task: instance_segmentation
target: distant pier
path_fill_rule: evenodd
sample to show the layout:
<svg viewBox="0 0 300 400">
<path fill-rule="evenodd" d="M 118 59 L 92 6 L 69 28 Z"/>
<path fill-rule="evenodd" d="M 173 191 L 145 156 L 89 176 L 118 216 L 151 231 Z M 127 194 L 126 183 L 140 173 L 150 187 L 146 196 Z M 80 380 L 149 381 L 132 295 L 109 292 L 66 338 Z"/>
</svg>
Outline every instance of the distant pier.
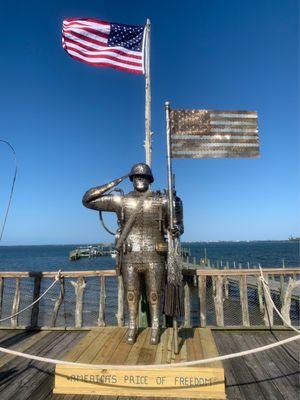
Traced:
<svg viewBox="0 0 300 400">
<path fill-rule="evenodd" d="M 113 244 L 109 243 L 109 244 L 100 243 L 100 244 L 95 246 L 91 245 L 87 246 L 81 246 L 69 252 L 69 260 L 74 261 L 78 260 L 83 257 L 91 258 L 98 257 L 110 257 L 114 258 L 116 254 L 114 248 Z"/>
</svg>

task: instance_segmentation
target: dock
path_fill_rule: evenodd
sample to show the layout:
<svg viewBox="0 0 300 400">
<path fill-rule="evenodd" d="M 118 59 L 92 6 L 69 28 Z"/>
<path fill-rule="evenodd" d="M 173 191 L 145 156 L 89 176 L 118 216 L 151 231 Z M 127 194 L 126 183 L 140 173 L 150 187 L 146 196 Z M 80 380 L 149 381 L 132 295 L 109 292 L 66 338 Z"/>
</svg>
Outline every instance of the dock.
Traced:
<svg viewBox="0 0 300 400">
<path fill-rule="evenodd" d="M 99 257 L 110 257 L 114 258 L 115 256 L 115 252 L 114 248 L 112 244 L 102 244 L 102 243 L 96 246 L 91 245 L 87 246 L 81 246 L 75 249 L 70 251 L 69 256 L 70 261 L 75 261 L 80 259 L 84 257 L 90 258 Z"/>
<path fill-rule="evenodd" d="M 227 400 L 283 400 L 294 400 L 298 398 L 299 390 L 299 343 L 295 341 L 284 346 L 265 352 L 223 362 L 225 373 L 225 386 Z M 11 399 L 18 400 L 118 400 L 129 400 L 129 397 L 101 395 L 65 395 L 53 394 L 54 382 L 54 366 L 7 355 L 0 354 L 0 399 L 5 400 Z M 1 329 L 0 334 L 0 346 L 26 352 L 30 354 L 40 355 L 55 358 L 66 357 L 67 353 L 89 335 L 91 331 L 51 331 L 9 330 Z M 256 347 L 292 336 L 294 333 L 282 330 L 249 331 L 241 330 L 234 331 L 226 330 L 212 330 L 213 335 L 219 354 L 226 354 Z M 159 356 L 159 347 L 150 347 L 145 339 L 138 354 L 133 354 L 123 341 L 126 328 L 102 328 L 111 330 L 112 341 L 107 356 L 112 362 L 116 357 L 124 357 L 124 362 L 135 359 L 136 364 L 150 363 Z M 184 346 L 191 357 L 201 357 L 198 349 L 193 347 L 192 337 L 186 337 Z M 166 352 L 162 359 L 172 362 L 171 353 Z M 147 337 L 147 329 L 140 333 L 140 339 Z M 118 348 L 123 349 L 121 355 L 116 354 Z M 193 327 L 189 332 L 194 333 Z M 130 397 L 133 400 L 138 398 Z"/>
</svg>

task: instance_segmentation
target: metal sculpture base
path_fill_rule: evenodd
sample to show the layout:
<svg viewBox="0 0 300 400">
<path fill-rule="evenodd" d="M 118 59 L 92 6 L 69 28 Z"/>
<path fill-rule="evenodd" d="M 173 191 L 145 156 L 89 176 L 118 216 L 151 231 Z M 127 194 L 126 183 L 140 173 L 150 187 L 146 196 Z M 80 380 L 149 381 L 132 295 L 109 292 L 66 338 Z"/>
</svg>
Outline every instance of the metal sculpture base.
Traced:
<svg viewBox="0 0 300 400">
<path fill-rule="evenodd" d="M 127 328 L 107 327 L 92 330 L 65 356 L 64 360 L 95 364 L 105 364 L 128 365 L 133 367 L 123 372 L 115 369 L 103 370 L 93 368 L 73 367 L 57 365 L 55 372 L 55 386 L 54 393 L 65 394 L 91 394 L 136 397 L 156 397 L 214 399 L 226 399 L 224 379 L 224 370 L 220 362 L 197 367 L 181 367 L 170 369 L 155 368 L 150 370 L 139 369 L 139 364 L 158 364 L 180 362 L 217 356 L 218 352 L 210 330 L 203 328 L 193 328 L 181 329 L 179 336 L 179 354 L 175 356 L 172 345 L 173 337 L 173 328 L 163 330 L 160 343 L 156 346 L 149 345 L 150 327 L 140 330 L 135 345 L 130 345 L 125 342 Z"/>
</svg>

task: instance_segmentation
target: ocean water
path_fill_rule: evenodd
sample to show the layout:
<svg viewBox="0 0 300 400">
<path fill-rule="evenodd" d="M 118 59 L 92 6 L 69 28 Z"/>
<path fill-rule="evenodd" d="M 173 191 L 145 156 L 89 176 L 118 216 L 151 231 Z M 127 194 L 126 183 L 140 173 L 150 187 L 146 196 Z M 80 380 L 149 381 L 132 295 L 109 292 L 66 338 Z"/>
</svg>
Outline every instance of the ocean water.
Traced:
<svg viewBox="0 0 300 400">
<path fill-rule="evenodd" d="M 283 260 L 286 267 L 299 267 L 299 242 L 277 241 L 275 242 L 251 242 L 183 243 L 183 247 L 189 249 L 191 253 L 190 261 L 194 260 L 198 263 L 205 253 L 214 265 L 228 262 L 230 267 L 241 262 L 242 268 L 255 267 L 259 264 L 263 267 L 281 267 Z M 109 257 L 83 258 L 77 261 L 70 261 L 68 257 L 70 251 L 77 247 L 77 245 L 52 245 L 48 246 L 0 246 L 0 271 L 57 271 L 61 269 L 65 271 L 103 269 L 113 269 L 116 261 Z M 99 277 L 86 278 L 86 287 L 84 293 L 83 316 L 83 325 L 88 326 L 96 326 L 98 322 L 100 284 Z M 65 297 L 58 316 L 57 326 L 74 326 L 75 294 L 72 282 L 77 280 L 72 278 L 65 281 Z M 108 324 L 116 325 L 117 297 L 117 280 L 113 278 L 106 278 L 106 296 L 105 317 Z M 52 311 L 59 294 L 59 285 L 55 285 L 40 302 L 39 325 L 49 326 Z M 231 287 L 231 301 L 224 302 L 225 322 L 227 313 L 231 324 L 241 325 L 241 315 L 238 288 Z M 11 315 L 16 280 L 12 278 L 5 278 L 2 313 L 2 317 Z M 20 309 L 24 308 L 32 302 L 33 284 L 33 278 L 27 278 L 20 281 L 21 292 Z M 199 326 L 199 307 L 196 287 L 191 287 L 191 310 L 192 324 Z M 258 317 L 257 308 L 254 304 L 258 302 L 255 293 L 248 292 L 249 298 L 251 323 L 256 324 L 262 323 Z M 209 286 L 207 298 L 207 322 L 215 325 L 215 316 L 212 290 Z M 19 324 L 27 326 L 30 322 L 31 309 L 19 315 Z M 43 278 L 41 286 L 41 294 L 45 291 L 54 280 L 47 278 Z M 10 321 L 8 320 L 0 323 L 1 326 L 10 326 Z M 299 306 L 294 304 L 296 317 L 299 313 Z M 236 317 L 233 324 L 232 320 L 233 314 Z M 253 296 L 253 307 L 251 302 Z"/>
<path fill-rule="evenodd" d="M 231 268 L 233 266 L 233 262 L 242 264 L 242 268 L 247 268 L 247 263 L 252 267 L 259 264 L 263 267 L 281 267 L 283 260 L 286 267 L 295 267 L 299 266 L 300 262 L 299 242 L 287 241 L 259 241 L 255 242 L 203 242 L 183 243 L 182 247 L 190 249 L 191 253 L 190 262 L 195 256 L 197 264 L 204 257 L 206 248 L 207 257 L 214 263 L 218 260 L 224 264 L 228 261 Z M 41 246 L 0 246 L 0 271 L 57 271 L 58 269 L 67 270 L 114 269 L 115 262 L 111 257 L 83 258 L 77 261 L 69 261 L 68 257 L 70 251 L 77 247 L 77 245 L 45 245 Z"/>
</svg>

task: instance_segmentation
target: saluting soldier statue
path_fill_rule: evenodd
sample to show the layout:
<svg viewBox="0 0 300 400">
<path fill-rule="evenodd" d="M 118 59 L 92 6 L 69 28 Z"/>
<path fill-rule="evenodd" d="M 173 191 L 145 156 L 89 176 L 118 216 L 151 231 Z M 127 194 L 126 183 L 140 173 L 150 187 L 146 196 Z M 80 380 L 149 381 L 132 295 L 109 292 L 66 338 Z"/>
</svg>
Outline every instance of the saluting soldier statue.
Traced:
<svg viewBox="0 0 300 400">
<path fill-rule="evenodd" d="M 116 212 L 120 229 L 115 248 L 118 252 L 118 271 L 122 273 L 129 315 L 129 327 L 127 335 L 127 343 L 134 343 L 137 335 L 137 318 L 140 295 L 140 283 L 141 279 L 145 280 L 147 296 L 151 315 L 151 331 L 150 344 L 157 344 L 159 340 L 162 290 L 165 282 L 165 270 L 167 251 L 167 245 L 165 237 L 169 226 L 169 220 L 168 199 L 166 193 L 152 192 L 149 188 L 154 179 L 150 167 L 146 164 L 140 163 L 133 166 L 130 173 L 109 183 L 88 190 L 83 197 L 83 205 L 94 210 Z M 183 234 L 183 221 L 182 202 L 177 196 L 175 202 L 174 228 L 172 234 L 175 238 Z M 108 193 L 128 176 L 133 183 L 134 190 L 127 194 Z"/>
</svg>

